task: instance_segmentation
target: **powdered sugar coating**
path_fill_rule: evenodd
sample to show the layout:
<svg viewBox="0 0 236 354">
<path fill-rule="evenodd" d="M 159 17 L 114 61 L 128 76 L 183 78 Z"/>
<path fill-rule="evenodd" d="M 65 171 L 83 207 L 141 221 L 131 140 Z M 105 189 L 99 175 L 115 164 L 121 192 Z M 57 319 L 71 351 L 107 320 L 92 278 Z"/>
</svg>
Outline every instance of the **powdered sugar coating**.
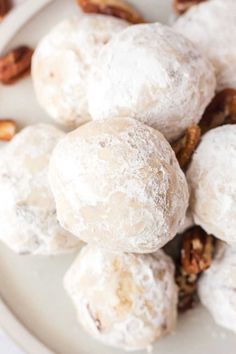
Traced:
<svg viewBox="0 0 236 354">
<path fill-rule="evenodd" d="M 85 15 L 81 19 L 74 17 L 63 22 L 58 25 L 46 36 L 42 40 L 39 44 L 33 57 L 32 66 L 32 74 L 36 94 L 39 102 L 42 106 L 49 114 L 53 118 L 58 122 L 66 126 L 75 127 L 90 119 L 88 112 L 86 92 L 87 78 L 88 73 L 102 47 L 109 41 L 112 36 L 130 25 L 125 21 L 111 17 L 99 15 Z"/>
<path fill-rule="evenodd" d="M 187 173 L 187 177 L 191 191 L 190 206 L 194 219 L 195 223 L 201 226 L 206 232 L 215 236 L 229 243 L 236 243 L 236 181 L 235 177 L 236 173 L 236 125 L 227 125 L 212 130 L 203 136 L 202 140 L 195 153 Z"/>
<path fill-rule="evenodd" d="M 187 209 L 187 210 L 183 224 L 182 224 L 178 230 L 178 234 L 184 233 L 186 230 L 194 226 L 194 222 L 193 217 L 190 211 L 190 209 Z"/>
<path fill-rule="evenodd" d="M 219 91 L 225 88 L 236 88 L 236 0 L 208 0 L 192 8 L 177 20 L 173 28 L 188 38 L 210 59 L 216 70 L 217 78 L 217 90 Z"/>
<path fill-rule="evenodd" d="M 55 196 L 58 218 L 62 226 L 86 242 L 94 242 L 109 249 L 127 252 L 147 253 L 154 252 L 174 237 L 184 219 L 188 201 L 188 189 L 185 177 L 179 166 L 174 153 L 167 141 L 159 132 L 135 120 L 128 118 L 119 118 L 101 121 L 93 121 L 80 127 L 65 137 L 57 146 L 53 153 L 50 166 L 50 178 L 52 190 Z"/>
<path fill-rule="evenodd" d="M 198 284 L 198 292 L 202 303 L 209 311 L 213 317 L 216 323 L 232 331 L 236 332 L 236 298 L 235 294 L 236 290 L 236 248 L 222 243 L 220 243 L 216 256 L 210 268 L 202 275 Z"/>
<path fill-rule="evenodd" d="M 16 135 L 13 140 L 3 147 L 0 151 L 0 219 L 1 229 L 0 238 L 12 249 L 18 253 L 24 254 L 28 253 L 33 254 L 53 254 L 66 252 L 77 249 L 80 244 L 79 240 L 61 228 L 57 220 L 55 204 L 52 194 L 49 187 L 48 174 L 48 166 L 51 153 L 56 144 L 65 135 L 61 131 L 54 127 L 46 124 L 38 124 L 26 128 Z"/>
<path fill-rule="evenodd" d="M 144 349 L 160 337 L 169 333 L 174 329 L 176 320 L 177 290 L 174 280 L 174 266 L 172 260 L 160 250 L 154 255 L 116 254 L 94 246 L 88 245 L 83 248 L 78 257 L 65 276 L 64 285 L 76 308 L 78 320 L 87 332 L 103 343 L 128 350 Z"/>
<path fill-rule="evenodd" d="M 129 116 L 157 129 L 170 141 L 177 139 L 185 130 L 190 125 L 199 121 L 206 107 L 212 98 L 215 90 L 215 77 L 212 66 L 195 48 L 192 43 L 168 27 L 156 23 L 132 26 L 115 36 L 101 51 L 99 57 L 90 74 L 88 86 L 88 93 L 89 111 L 94 120 Z"/>
</svg>

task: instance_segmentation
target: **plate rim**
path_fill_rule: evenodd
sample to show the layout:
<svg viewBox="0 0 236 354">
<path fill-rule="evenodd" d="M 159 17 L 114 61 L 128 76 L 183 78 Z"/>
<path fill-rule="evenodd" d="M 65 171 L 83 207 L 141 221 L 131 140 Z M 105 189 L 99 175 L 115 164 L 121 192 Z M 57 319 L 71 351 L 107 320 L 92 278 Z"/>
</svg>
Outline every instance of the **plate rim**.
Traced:
<svg viewBox="0 0 236 354">
<path fill-rule="evenodd" d="M 34 354 L 56 354 L 50 350 L 19 321 L 12 310 L 8 307 L 6 302 L 2 299 L 0 294 L 0 327 L 16 344 L 21 349 L 27 353 Z M 3 53 L 9 43 L 23 26 L 35 15 L 41 10 L 55 0 L 26 0 L 25 2 L 11 11 L 1 23 L 0 30 L 0 53 Z"/>
<path fill-rule="evenodd" d="M 34 354 L 55 354 L 50 350 L 38 339 L 27 329 L 25 328 L 3 301 L 0 297 L 0 314 L 1 312 L 0 321 L 0 327 L 14 341 L 18 347 L 27 353 Z"/>
<path fill-rule="evenodd" d="M 34 0 L 33 2 L 29 0 L 25 0 L 25 2 L 19 5 L 10 12 L 4 19 L 1 23 L 0 30 L 0 53 L 3 53 L 8 44 L 14 37 L 21 28 L 35 15 L 41 10 L 55 0 Z"/>
</svg>

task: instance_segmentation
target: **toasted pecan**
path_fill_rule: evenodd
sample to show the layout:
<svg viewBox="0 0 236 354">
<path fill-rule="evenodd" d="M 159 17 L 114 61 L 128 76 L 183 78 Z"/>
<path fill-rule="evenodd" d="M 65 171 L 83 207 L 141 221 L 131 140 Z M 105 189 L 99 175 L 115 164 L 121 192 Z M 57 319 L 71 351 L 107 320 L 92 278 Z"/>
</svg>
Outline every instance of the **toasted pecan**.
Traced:
<svg viewBox="0 0 236 354">
<path fill-rule="evenodd" d="M 23 76 L 30 69 L 31 65 L 31 59 L 33 54 L 33 50 L 30 48 L 26 46 L 20 46 L 9 52 L 5 55 L 0 57 L 0 82 L 4 84 L 10 84 L 12 83 Z"/>
<path fill-rule="evenodd" d="M 197 287 L 198 275 L 190 275 L 186 273 L 183 269 L 184 268 L 181 268 L 177 271 L 175 279 L 179 289 L 178 294 L 178 308 L 179 312 L 184 312 L 194 307 L 194 305 L 197 301 Z"/>
<path fill-rule="evenodd" d="M 209 235 L 203 230 L 199 226 L 195 226 L 185 231 L 182 235 L 182 243 L 180 251 L 180 256 L 179 260 L 176 265 L 176 277 L 175 275 L 176 282 L 179 288 L 178 307 L 180 312 L 182 312 L 192 308 L 197 301 L 197 283 L 201 273 L 207 269 L 211 265 L 214 253 L 215 245 L 215 240 L 213 236 Z"/>
<path fill-rule="evenodd" d="M 210 104 L 207 108 L 199 124 L 203 134 L 210 130 L 219 126 L 226 124 L 236 124 L 236 89 L 226 89 L 216 94 L 216 95 Z"/>
<path fill-rule="evenodd" d="M 181 167 L 181 168 L 185 169 L 189 163 L 194 152 L 196 148 L 200 141 L 201 134 L 201 130 L 199 126 L 197 125 L 191 125 L 186 131 L 183 137 L 182 137 L 172 145 L 172 147 L 175 152 L 177 159 L 178 160 Z"/>
<path fill-rule="evenodd" d="M 122 0 L 77 0 L 78 3 L 84 12 L 89 13 L 95 13 L 113 16 L 119 18 L 123 19 L 129 22 L 134 24 L 143 23 L 145 22 L 144 19 L 138 11 L 132 6 Z"/>
<path fill-rule="evenodd" d="M 16 132 L 16 122 L 12 120 L 7 120 L 7 119 L 5 120 L 0 120 L 0 140 L 4 141 L 8 141 L 12 139 L 14 136 Z"/>
<path fill-rule="evenodd" d="M 206 0 L 174 0 L 173 5 L 174 9 L 177 14 L 182 14 L 186 12 L 188 10 L 193 6 L 205 1 L 208 1 Z"/>
<path fill-rule="evenodd" d="M 184 270 L 188 274 L 198 274 L 206 270 L 211 264 L 213 256 L 214 245 L 214 241 L 213 236 L 209 235 L 203 230 L 200 227 L 196 226 L 186 231 L 183 236 L 183 240 L 181 252 L 181 264 Z"/>
<path fill-rule="evenodd" d="M 10 8 L 10 4 L 8 0 L 0 0 L 0 22 L 3 19 L 8 12 Z"/>
</svg>

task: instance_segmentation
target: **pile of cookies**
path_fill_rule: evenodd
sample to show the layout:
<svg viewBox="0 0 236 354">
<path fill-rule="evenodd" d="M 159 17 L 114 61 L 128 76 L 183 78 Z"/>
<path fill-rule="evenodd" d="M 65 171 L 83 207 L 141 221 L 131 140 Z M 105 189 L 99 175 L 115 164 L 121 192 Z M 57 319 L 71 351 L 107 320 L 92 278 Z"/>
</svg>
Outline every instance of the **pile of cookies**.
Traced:
<svg viewBox="0 0 236 354">
<path fill-rule="evenodd" d="M 191 304 L 198 287 L 200 300 L 209 310 L 219 324 L 236 332 L 236 232 L 236 125 L 236 45 L 236 2 L 232 0 L 175 0 L 175 9 L 181 14 L 172 27 L 156 23 L 147 23 L 135 9 L 121 0 L 79 0 L 79 4 L 85 13 L 82 18 L 75 16 L 62 22 L 43 38 L 34 52 L 29 47 L 20 47 L 0 58 L 0 82 L 9 84 L 26 73 L 32 63 L 32 78 L 38 102 L 56 123 L 71 131 L 67 134 L 55 126 L 41 123 L 25 128 L 15 135 L 15 123 L 9 120 L 0 122 L 0 138 L 10 140 L 0 151 L 0 204 L 1 240 L 19 254 L 49 255 L 79 250 L 79 254 L 65 276 L 64 285 L 75 306 L 78 320 L 87 332 L 103 343 L 128 350 L 137 350 L 147 348 L 160 337 L 172 332 L 175 327 L 178 309 L 185 308 Z M 177 257 L 170 257 L 165 253 L 174 241 Z M 180 242 L 175 243 L 177 234 L 181 234 Z"/>
</svg>

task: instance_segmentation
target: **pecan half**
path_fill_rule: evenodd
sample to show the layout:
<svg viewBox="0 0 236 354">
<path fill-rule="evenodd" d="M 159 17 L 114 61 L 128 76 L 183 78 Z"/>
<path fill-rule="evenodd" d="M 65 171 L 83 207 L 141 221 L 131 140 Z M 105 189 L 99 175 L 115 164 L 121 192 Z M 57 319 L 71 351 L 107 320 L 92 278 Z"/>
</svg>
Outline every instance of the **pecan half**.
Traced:
<svg viewBox="0 0 236 354">
<path fill-rule="evenodd" d="M 201 130 L 199 126 L 197 125 L 191 125 L 186 131 L 185 135 L 172 145 L 172 147 L 175 152 L 177 159 L 178 160 L 181 167 L 181 168 L 185 169 L 189 163 L 194 152 L 196 148 L 200 141 L 201 134 Z"/>
<path fill-rule="evenodd" d="M 198 274 L 202 272 L 208 268 L 211 264 L 213 256 L 214 244 L 213 236 L 206 234 L 206 232 L 199 227 L 195 226 L 186 232 L 183 236 L 183 241 L 181 253 L 181 263 L 184 270 L 187 274 Z"/>
<path fill-rule="evenodd" d="M 84 12 L 89 13 L 95 13 L 113 16 L 116 17 L 123 19 L 131 23 L 135 24 L 140 23 L 145 23 L 144 19 L 138 11 L 124 1 L 122 0 L 77 0 L 78 3 Z"/>
<path fill-rule="evenodd" d="M 211 264 L 213 257 L 215 245 L 215 241 L 213 236 L 206 234 L 204 230 L 197 226 L 195 226 L 183 233 L 182 238 L 182 243 L 180 253 L 180 258 L 178 263 L 177 261 L 176 272 L 176 282 L 179 287 L 179 291 L 178 306 L 180 312 L 185 311 L 193 307 L 198 300 L 197 295 L 197 283 L 200 276 L 202 272 L 206 270 Z"/>
<path fill-rule="evenodd" d="M 0 82 L 4 84 L 10 84 L 12 83 L 23 76 L 26 72 L 28 72 L 31 66 L 31 59 L 33 54 L 33 50 L 30 48 L 26 46 L 21 46 L 9 52 L 5 55 L 0 57 Z"/>
<path fill-rule="evenodd" d="M 8 141 L 12 139 L 16 133 L 16 122 L 12 120 L 0 120 L 0 140 L 7 141 Z"/>
<path fill-rule="evenodd" d="M 0 0 L 0 22 L 3 19 L 8 12 L 10 8 L 10 5 L 8 0 Z"/>
<path fill-rule="evenodd" d="M 199 124 L 202 130 L 202 133 L 205 133 L 210 130 L 219 126 L 226 124 L 236 124 L 236 89 L 226 89 L 216 94 L 216 95 L 210 104 L 207 108 Z"/>
<path fill-rule="evenodd" d="M 182 14 L 184 13 L 193 6 L 207 0 L 174 0 L 173 6 L 176 13 L 178 14 Z"/>
</svg>

